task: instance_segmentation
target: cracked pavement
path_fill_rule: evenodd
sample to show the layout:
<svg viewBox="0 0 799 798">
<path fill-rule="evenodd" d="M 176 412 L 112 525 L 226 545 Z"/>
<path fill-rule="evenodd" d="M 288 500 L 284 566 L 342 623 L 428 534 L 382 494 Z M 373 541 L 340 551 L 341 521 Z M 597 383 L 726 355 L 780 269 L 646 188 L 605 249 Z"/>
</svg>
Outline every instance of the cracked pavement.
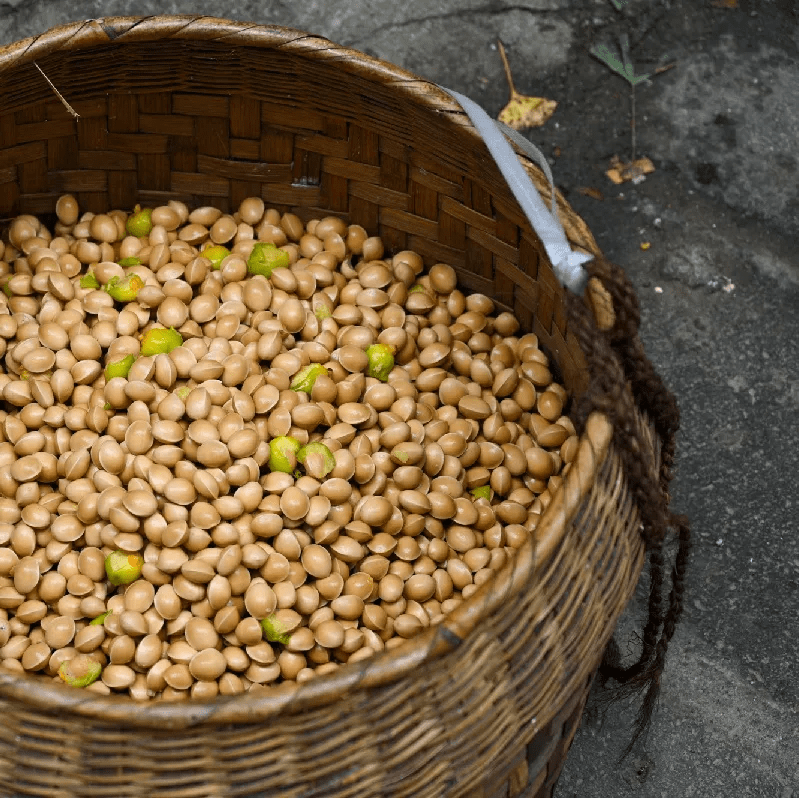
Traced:
<svg viewBox="0 0 799 798">
<path fill-rule="evenodd" d="M 495 116 L 508 98 L 495 40 L 504 41 L 519 91 L 558 100 L 558 110 L 545 127 L 527 133 L 551 161 L 558 185 L 589 225 L 603 250 L 631 274 L 643 306 L 642 333 L 648 353 L 679 399 L 683 415 L 673 506 L 691 516 L 696 544 L 688 576 L 685 616 L 671 645 L 659 708 L 646 741 L 619 765 L 636 706 L 615 704 L 604 718 L 586 715 L 555 793 L 556 798 L 799 797 L 799 495 L 795 452 L 799 449 L 799 189 L 796 182 L 799 133 L 799 24 L 794 0 L 739 0 L 735 10 L 704 0 L 629 0 L 619 13 L 608 0 L 463 1 L 308 0 L 304 3 L 218 0 L 107 0 L 0 0 L 0 44 L 8 43 L 67 21 L 123 14 L 189 13 L 289 26 L 316 33 L 395 63 L 469 96 Z M 614 45 L 625 31 L 630 37 L 632 58 L 639 73 L 675 65 L 636 88 L 637 153 L 651 157 L 657 170 L 638 185 L 613 186 L 604 174 L 611 156 L 630 154 L 630 88 L 588 53 L 594 43 Z M 645 601 L 645 579 L 620 625 L 621 640 L 640 625 Z M 586 187 L 600 191 L 602 200 L 583 193 Z"/>
</svg>

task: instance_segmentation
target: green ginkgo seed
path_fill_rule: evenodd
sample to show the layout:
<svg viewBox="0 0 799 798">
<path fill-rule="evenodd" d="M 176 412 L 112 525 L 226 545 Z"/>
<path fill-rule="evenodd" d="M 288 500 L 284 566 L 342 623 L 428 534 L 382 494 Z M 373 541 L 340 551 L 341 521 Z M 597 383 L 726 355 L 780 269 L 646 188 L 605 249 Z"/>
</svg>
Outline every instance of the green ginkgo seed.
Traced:
<svg viewBox="0 0 799 798">
<path fill-rule="evenodd" d="M 273 243 L 259 242 L 254 245 L 247 262 L 248 272 L 252 274 L 259 274 L 266 277 L 270 277 L 275 268 L 287 268 L 290 264 L 289 254 L 284 250 L 277 248 Z"/>
</svg>

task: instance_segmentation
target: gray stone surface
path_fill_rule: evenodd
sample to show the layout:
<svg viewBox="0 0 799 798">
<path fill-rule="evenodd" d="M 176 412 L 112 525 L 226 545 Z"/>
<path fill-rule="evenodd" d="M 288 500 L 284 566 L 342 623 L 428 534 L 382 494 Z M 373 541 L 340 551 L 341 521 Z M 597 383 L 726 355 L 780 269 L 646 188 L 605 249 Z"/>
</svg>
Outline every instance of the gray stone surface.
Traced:
<svg viewBox="0 0 799 798">
<path fill-rule="evenodd" d="M 545 128 L 528 133 L 552 161 L 556 179 L 608 255 L 625 266 L 637 286 L 643 309 L 643 336 L 650 356 L 679 398 L 684 417 L 673 503 L 692 518 L 695 537 L 684 620 L 672 644 L 659 707 L 647 741 L 618 765 L 635 711 L 634 705 L 614 705 L 603 719 L 587 715 L 574 743 L 556 793 L 557 798 L 658 798 L 736 796 L 799 797 L 799 497 L 796 454 L 799 444 L 799 293 L 797 154 L 799 141 L 799 27 L 793 0 L 739 0 L 737 10 L 718 8 L 706 0 L 629 0 L 620 13 L 606 0 L 411 0 L 399 4 L 372 0 L 285 2 L 186 1 L 8 0 L 0 3 L 0 43 L 9 42 L 70 20 L 122 14 L 192 13 L 297 27 L 367 51 L 469 95 L 495 115 L 508 97 L 495 44 L 498 35 L 507 44 L 519 90 L 558 99 L 559 109 Z M 639 185 L 612 186 L 603 173 L 611 156 L 630 154 L 629 89 L 587 52 L 594 43 L 613 44 L 627 31 L 638 72 L 675 64 L 636 89 L 638 153 L 650 156 L 658 169 Z M 643 611 L 643 585 L 620 626 L 623 634 L 637 627 Z M 602 190 L 602 201 L 579 192 L 586 186 Z"/>
</svg>

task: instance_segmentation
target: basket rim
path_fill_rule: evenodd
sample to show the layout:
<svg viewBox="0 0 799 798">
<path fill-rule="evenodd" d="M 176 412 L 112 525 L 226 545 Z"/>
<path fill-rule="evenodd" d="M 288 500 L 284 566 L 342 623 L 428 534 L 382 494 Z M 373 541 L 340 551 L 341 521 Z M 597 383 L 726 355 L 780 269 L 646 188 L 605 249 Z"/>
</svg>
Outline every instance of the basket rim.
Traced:
<svg viewBox="0 0 799 798">
<path fill-rule="evenodd" d="M 151 16 L 113 16 L 62 24 L 37 35 L 0 47 L 0 73 L 30 63 L 50 54 L 62 51 L 81 50 L 103 45 L 158 41 L 165 39 L 184 39 L 194 41 L 223 41 L 227 44 L 287 49 L 298 56 L 334 63 L 337 69 L 353 73 L 365 67 L 373 81 L 380 80 L 396 89 L 407 88 L 414 98 L 420 99 L 420 93 L 442 111 L 451 112 L 463 127 L 472 128 L 471 122 L 454 99 L 437 85 L 403 68 L 350 47 L 339 45 L 320 35 L 283 26 L 241 22 L 205 15 L 155 15 Z"/>
<path fill-rule="evenodd" d="M 77 51 L 110 44 L 131 44 L 169 39 L 184 39 L 192 41 L 223 41 L 235 45 L 282 49 L 296 56 L 327 63 L 346 73 L 355 73 L 400 92 L 409 100 L 447 118 L 471 139 L 470 145 L 485 149 L 489 163 L 493 161 L 481 136 L 459 104 L 438 85 L 406 69 L 353 48 L 337 44 L 322 36 L 283 26 L 241 22 L 208 15 L 154 15 L 150 16 L 112 16 L 67 23 L 52 28 L 40 34 L 0 47 L 0 75 L 15 68 L 33 63 L 39 58 L 62 51 Z M 560 190 L 554 186 L 558 214 L 570 243 L 594 256 L 602 254 L 593 235 L 581 217 L 574 213 Z M 539 192 L 547 199 L 551 188 L 542 170 L 512 139 L 506 138 Z"/>
<path fill-rule="evenodd" d="M 263 693 L 246 693 L 203 701 L 169 702 L 138 702 L 126 696 L 103 696 L 20 674 L 0 672 L 0 696 L 43 711 L 58 711 L 139 728 L 184 729 L 203 724 L 248 723 L 262 721 L 287 711 L 296 712 L 331 703 L 357 690 L 373 688 L 399 681 L 424 663 L 453 652 L 478 623 L 502 603 L 518 593 L 531 576 L 540 573 L 558 547 L 569 524 L 592 487 L 598 470 L 609 454 L 613 427 L 606 416 L 594 412 L 589 418 L 571 469 L 540 519 L 534 538 L 529 539 L 496 575 L 448 615 L 443 623 L 400 645 L 301 684 L 282 685 Z M 461 107 L 435 84 L 387 62 L 314 35 L 283 27 L 234 22 L 216 17 L 184 15 L 167 15 L 150 17 L 111 17 L 67 24 L 0 48 L 0 74 L 54 52 L 86 49 L 118 42 L 124 44 L 173 38 L 201 41 L 223 40 L 235 45 L 285 49 L 300 57 L 326 62 L 344 71 L 353 71 L 403 92 L 412 101 L 436 113 L 444 112 L 476 146 L 486 146 Z M 589 230 L 557 191 L 559 212 L 570 217 L 578 236 L 576 243 L 595 253 L 600 253 Z M 539 191 L 546 183 L 540 170 L 511 142 Z"/>
</svg>

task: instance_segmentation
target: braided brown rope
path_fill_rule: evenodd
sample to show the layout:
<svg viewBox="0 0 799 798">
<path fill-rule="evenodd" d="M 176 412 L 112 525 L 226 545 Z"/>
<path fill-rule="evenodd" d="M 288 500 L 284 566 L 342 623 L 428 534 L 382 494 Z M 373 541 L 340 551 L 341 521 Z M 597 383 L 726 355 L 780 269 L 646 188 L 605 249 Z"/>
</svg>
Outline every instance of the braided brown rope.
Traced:
<svg viewBox="0 0 799 798">
<path fill-rule="evenodd" d="M 587 359 L 592 377 L 587 391 L 579 400 L 574 417 L 578 431 L 592 410 L 600 410 L 611 419 L 625 473 L 641 514 L 642 534 L 648 551 L 650 584 L 647 621 L 642 634 L 642 649 L 638 661 L 626 667 L 622 666 L 618 645 L 612 640 L 599 671 L 603 678 L 613 678 L 621 687 L 606 696 L 605 702 L 641 692 L 645 694 L 635 724 L 632 738 L 621 757 L 628 755 L 639 738 L 646 735 L 657 699 L 669 644 L 683 611 L 684 578 L 691 544 L 690 528 L 687 518 L 673 514 L 669 508 L 669 484 L 673 474 L 676 438 L 680 420 L 676 401 L 646 356 L 638 334 L 640 308 L 632 285 L 621 269 L 602 258 L 596 258 L 586 266 L 592 278 L 598 278 L 612 298 L 615 323 L 606 333 L 600 330 L 586 305 L 573 295 L 566 298 L 568 317 Z M 649 417 L 659 438 L 661 462 L 657 481 L 651 471 L 641 467 L 640 453 L 645 450 L 635 424 L 634 404 Z M 664 563 L 663 545 L 671 529 L 676 533 L 678 547 L 673 567 L 667 607 L 663 607 Z"/>
</svg>

